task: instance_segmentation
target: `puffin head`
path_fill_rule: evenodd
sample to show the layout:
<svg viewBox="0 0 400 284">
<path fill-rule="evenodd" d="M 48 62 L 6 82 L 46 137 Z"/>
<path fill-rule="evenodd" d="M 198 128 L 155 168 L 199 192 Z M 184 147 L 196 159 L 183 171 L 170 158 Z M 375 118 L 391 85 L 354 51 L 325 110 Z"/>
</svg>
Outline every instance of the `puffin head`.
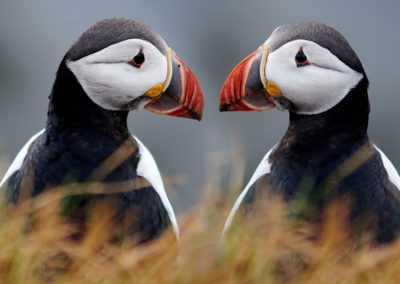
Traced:
<svg viewBox="0 0 400 284">
<path fill-rule="evenodd" d="M 142 107 L 150 111 L 160 114 L 189 118 L 200 120 L 202 115 L 204 103 L 202 92 L 197 79 L 189 68 L 167 45 L 158 33 L 148 26 L 142 23 L 128 19 L 110 18 L 99 22 L 84 32 L 68 51 L 64 59 L 66 65 L 76 78 L 89 98 L 96 104 L 104 109 L 116 111 L 136 110 Z"/>
<path fill-rule="evenodd" d="M 315 22 L 300 22 L 285 25 L 277 28 L 265 42 L 255 51 L 237 65 L 226 80 L 222 88 L 220 96 L 220 111 L 260 111 L 274 108 L 285 109 L 295 113 L 304 115 L 319 114 L 330 109 L 342 101 L 351 90 L 356 87 L 363 78 L 367 79 L 360 60 L 344 37 L 333 28 L 324 24 Z"/>
</svg>

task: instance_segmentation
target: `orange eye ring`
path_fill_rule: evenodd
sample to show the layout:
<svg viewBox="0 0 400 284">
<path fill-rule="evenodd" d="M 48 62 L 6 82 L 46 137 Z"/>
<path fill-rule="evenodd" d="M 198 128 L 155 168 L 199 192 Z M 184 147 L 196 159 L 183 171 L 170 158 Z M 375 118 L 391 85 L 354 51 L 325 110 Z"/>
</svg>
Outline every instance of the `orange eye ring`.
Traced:
<svg viewBox="0 0 400 284">
<path fill-rule="evenodd" d="M 132 58 L 129 62 L 129 63 L 135 67 L 139 68 L 143 65 L 145 61 L 145 57 L 143 53 L 142 49 L 140 49 L 137 55 Z"/>
<path fill-rule="evenodd" d="M 304 53 L 302 46 L 297 53 L 295 57 L 295 64 L 296 62 L 297 67 L 302 67 L 310 64 L 307 57 Z"/>
</svg>

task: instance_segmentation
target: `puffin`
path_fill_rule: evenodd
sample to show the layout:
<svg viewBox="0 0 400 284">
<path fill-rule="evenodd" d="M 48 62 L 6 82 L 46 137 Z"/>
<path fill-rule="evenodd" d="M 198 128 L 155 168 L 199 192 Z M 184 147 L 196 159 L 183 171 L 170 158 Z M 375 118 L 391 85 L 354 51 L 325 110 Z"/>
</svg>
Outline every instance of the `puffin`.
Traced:
<svg viewBox="0 0 400 284">
<path fill-rule="evenodd" d="M 61 202 L 62 212 L 77 224 L 83 231 L 87 229 L 91 209 L 98 204 L 105 204 L 113 226 L 119 235 L 115 237 L 128 236 L 140 243 L 156 238 L 171 225 L 177 239 L 179 239 L 179 229 L 176 217 L 166 193 L 159 169 L 151 153 L 143 143 L 128 130 L 127 121 L 129 111 L 144 109 L 159 114 L 201 120 L 204 104 L 204 100 L 200 85 L 192 71 L 175 53 L 155 30 L 142 22 L 123 18 L 108 18 L 97 23 L 84 32 L 66 53 L 59 66 L 49 99 L 46 127 L 31 138 L 17 155 L 0 183 L 0 187 L 9 204 L 16 204 L 27 197 L 35 197 L 50 189 L 63 190 L 64 197 Z"/>
<path fill-rule="evenodd" d="M 398 236 L 400 225 L 400 177 L 394 166 L 382 151 L 370 141 L 367 131 L 370 108 L 368 96 L 368 79 L 360 60 L 346 39 L 334 28 L 323 23 L 308 21 L 287 24 L 276 28 L 264 43 L 235 67 L 226 80 L 221 89 L 219 104 L 220 111 L 262 111 L 275 108 L 289 112 L 289 124 L 286 132 L 281 140 L 267 152 L 236 201 L 225 223 L 223 234 L 227 231 L 238 212 L 248 212 L 260 194 L 277 194 L 288 204 L 300 199 L 306 204 L 301 213 L 312 219 L 318 219 L 332 200 L 343 198 L 349 208 L 348 221 L 352 228 L 363 230 L 372 230 L 372 241 L 379 244 L 390 242 Z M 267 131 L 269 121 L 261 122 Z"/>
</svg>

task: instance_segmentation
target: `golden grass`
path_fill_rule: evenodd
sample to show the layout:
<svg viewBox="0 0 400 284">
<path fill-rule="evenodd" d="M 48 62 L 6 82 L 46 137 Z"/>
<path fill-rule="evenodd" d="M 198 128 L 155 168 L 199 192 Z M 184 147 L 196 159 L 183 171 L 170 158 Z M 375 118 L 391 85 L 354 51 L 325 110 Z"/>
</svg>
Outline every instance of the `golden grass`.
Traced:
<svg viewBox="0 0 400 284">
<path fill-rule="evenodd" d="M 321 228 L 305 222 L 300 222 L 294 225 L 287 222 L 285 205 L 277 199 L 263 200 L 263 206 L 242 221 L 234 223 L 224 239 L 220 235 L 230 206 L 220 191 L 208 195 L 203 202 L 190 212 L 180 217 L 181 237 L 178 248 L 173 232 L 169 230 L 158 239 L 140 246 L 132 246 L 128 240 L 118 244 L 108 242 L 112 224 L 104 214 L 105 208 L 99 206 L 91 215 L 88 232 L 81 241 L 72 241 L 70 237 L 76 230 L 73 225 L 65 222 L 59 214 L 59 196 L 55 191 L 43 194 L 35 199 L 25 201 L 17 207 L 4 209 L 0 217 L 0 277 L 2 283 L 41 283 L 45 282 L 62 283 L 283 283 L 400 283 L 400 240 L 386 246 L 375 247 L 355 245 L 344 231 L 346 214 L 341 202 L 333 202 L 328 210 Z"/>
</svg>

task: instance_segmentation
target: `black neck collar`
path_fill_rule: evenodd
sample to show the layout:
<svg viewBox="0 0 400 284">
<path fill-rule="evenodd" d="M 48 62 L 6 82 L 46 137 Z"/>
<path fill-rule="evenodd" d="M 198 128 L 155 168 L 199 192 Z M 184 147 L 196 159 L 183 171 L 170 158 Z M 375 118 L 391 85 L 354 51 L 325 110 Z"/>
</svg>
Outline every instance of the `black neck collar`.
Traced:
<svg viewBox="0 0 400 284">
<path fill-rule="evenodd" d="M 301 137 L 306 136 L 310 138 L 314 137 L 319 138 L 346 134 L 354 139 L 358 137 L 361 138 L 367 135 L 368 120 L 370 108 L 369 104 L 367 88 L 368 88 L 368 80 L 364 74 L 364 77 L 355 88 L 352 89 L 343 100 L 331 109 L 320 114 L 312 115 L 303 115 L 290 112 L 290 120 L 288 130 L 284 137 L 294 135 Z"/>
<path fill-rule="evenodd" d="M 75 133 L 92 135 L 94 133 L 115 141 L 120 142 L 124 140 L 130 135 L 127 126 L 127 119 L 128 111 L 112 111 L 104 109 L 93 102 L 87 95 L 72 72 L 68 68 L 65 63 L 65 57 L 60 65 L 53 87 L 50 98 L 48 113 L 48 118 L 46 128 L 47 137 L 51 140 L 57 140 L 59 135 L 66 135 Z"/>
<path fill-rule="evenodd" d="M 311 160 L 310 163 L 316 166 L 330 162 L 331 159 L 335 159 L 346 153 L 350 154 L 355 151 L 361 146 L 368 142 L 367 129 L 368 125 L 369 107 L 368 95 L 367 91 L 368 85 L 368 80 L 364 74 L 364 77 L 359 83 L 339 104 L 327 111 L 320 114 L 312 115 L 302 115 L 291 112 L 289 126 L 279 146 L 273 155 L 275 157 L 286 157 L 291 160 L 301 160 L 309 158 L 315 158 L 315 164 Z"/>
</svg>

